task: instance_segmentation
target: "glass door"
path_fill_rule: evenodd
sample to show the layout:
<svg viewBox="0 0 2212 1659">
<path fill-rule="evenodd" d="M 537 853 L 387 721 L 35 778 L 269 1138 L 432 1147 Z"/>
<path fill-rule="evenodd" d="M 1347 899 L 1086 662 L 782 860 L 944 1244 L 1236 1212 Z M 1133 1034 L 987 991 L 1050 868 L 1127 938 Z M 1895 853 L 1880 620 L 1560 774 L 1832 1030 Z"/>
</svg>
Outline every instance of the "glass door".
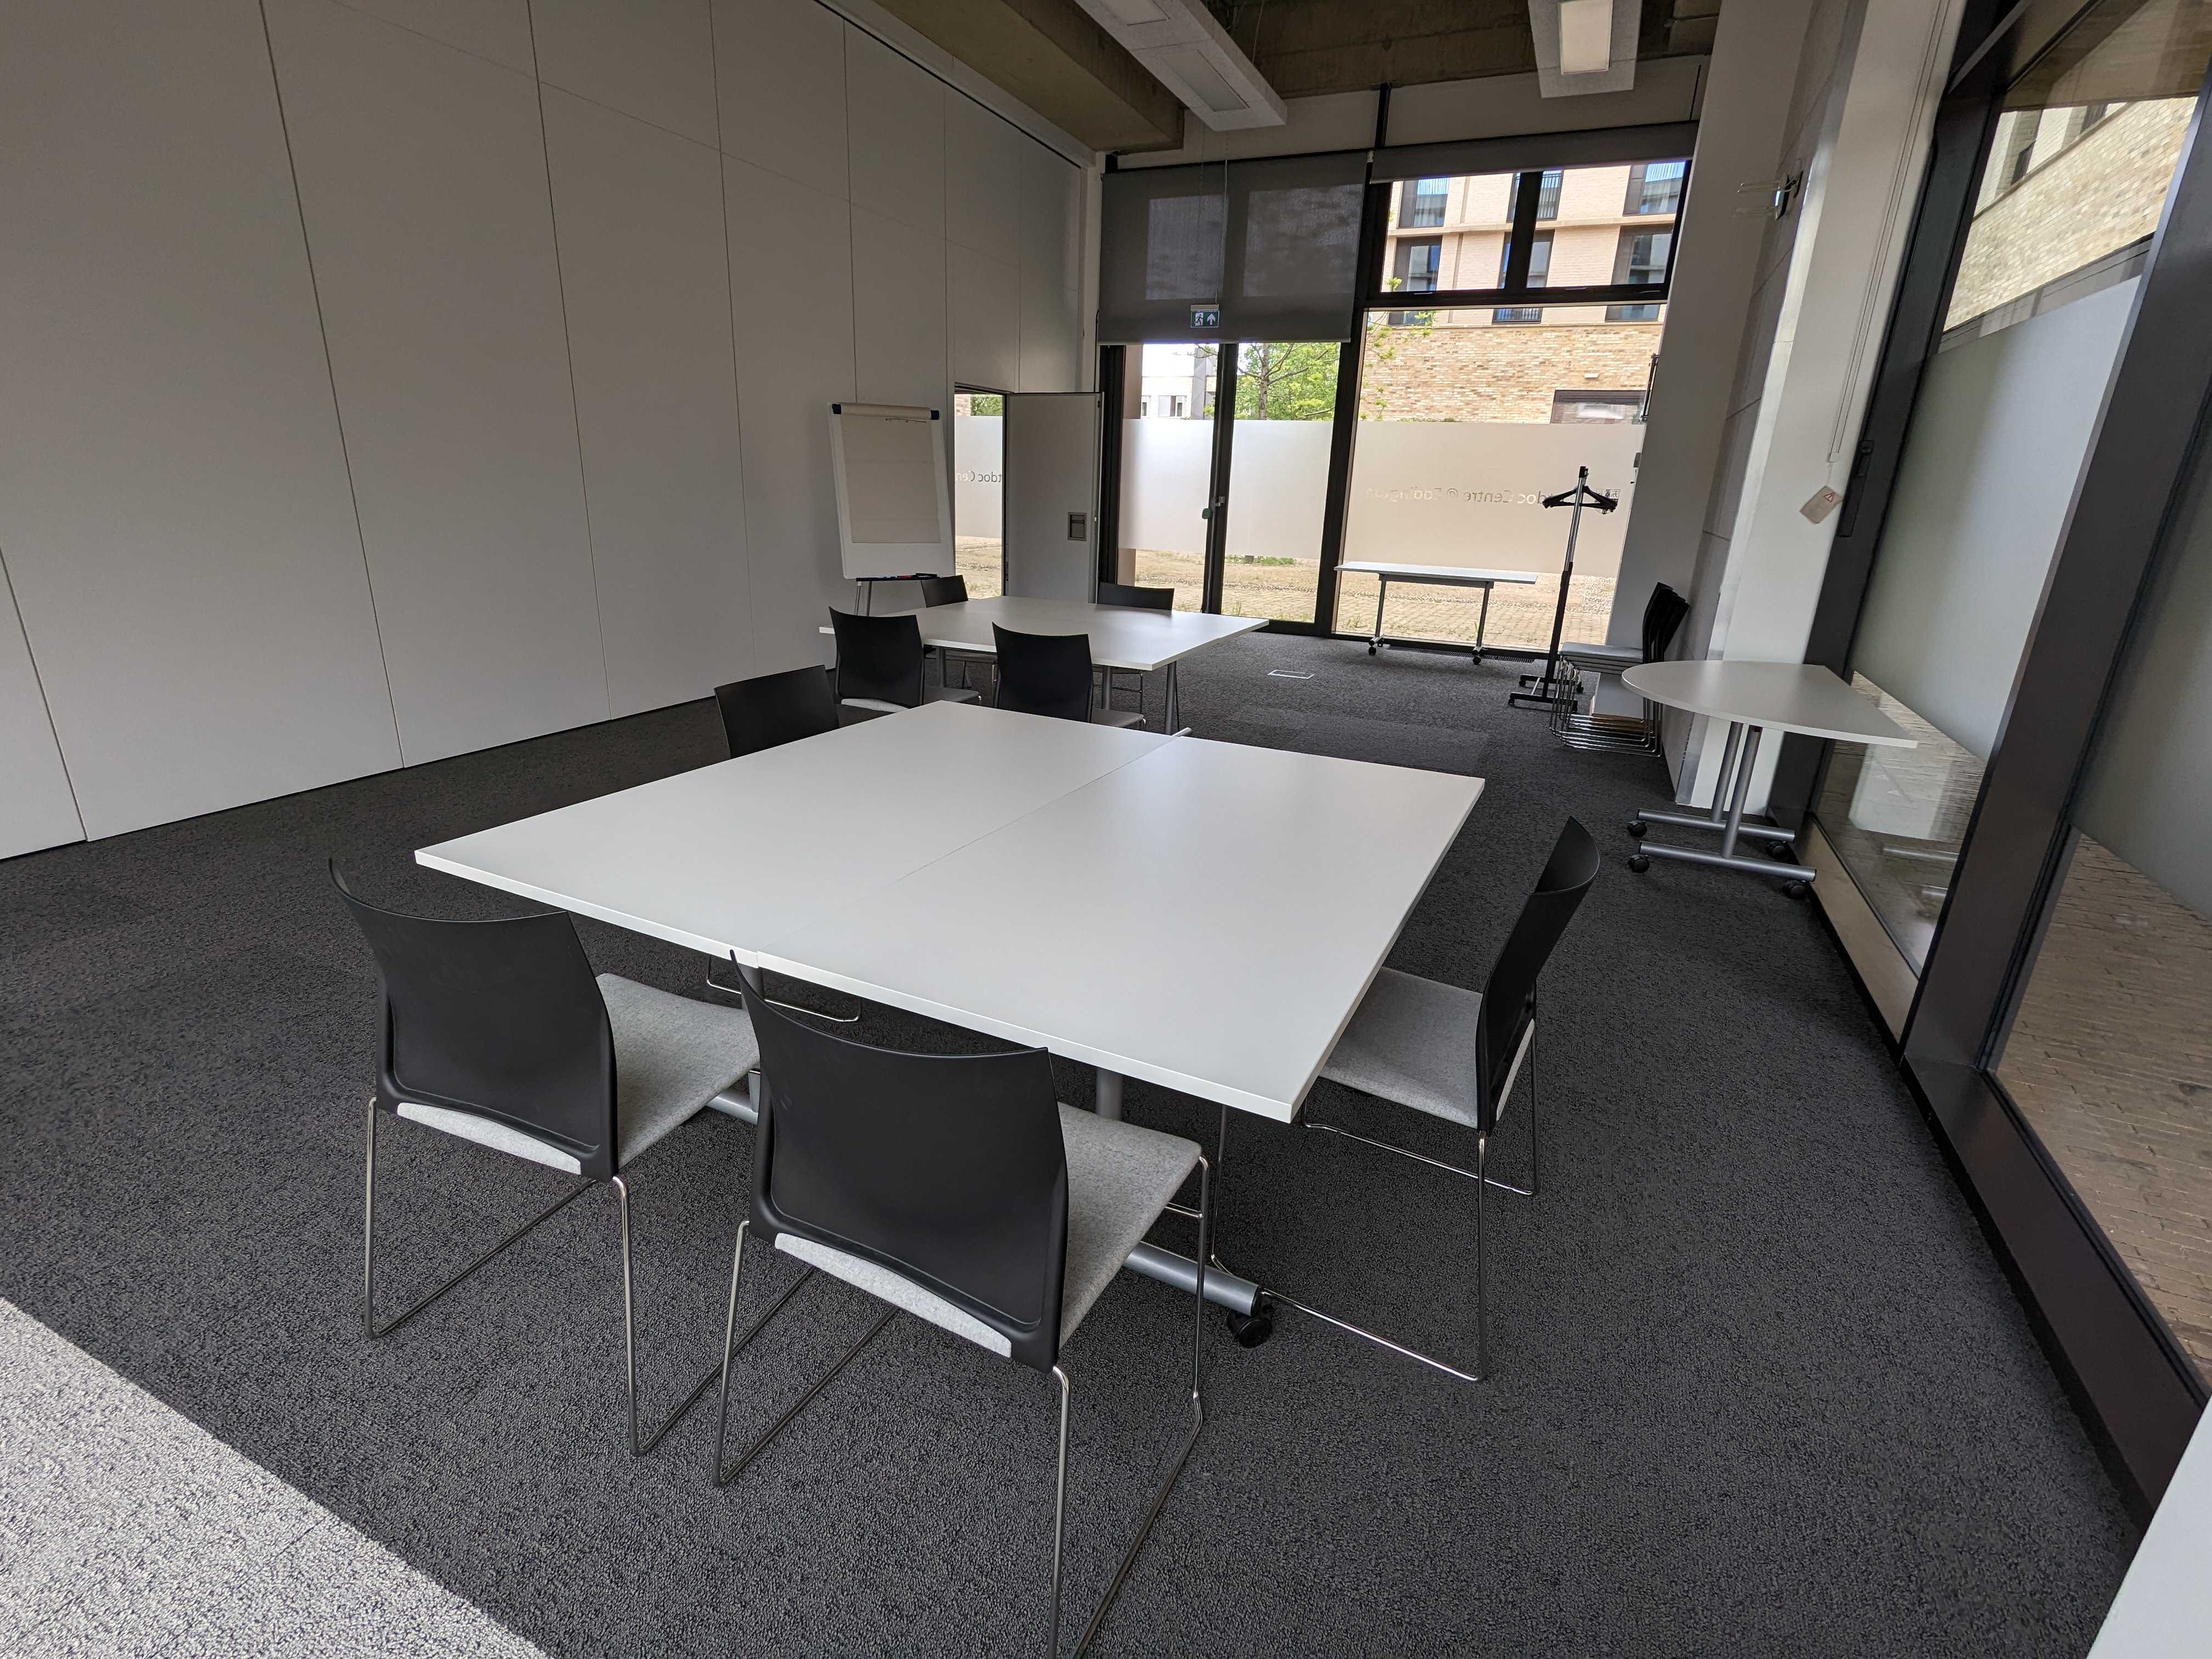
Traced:
<svg viewBox="0 0 2212 1659">
<path fill-rule="evenodd" d="M 1003 392 L 964 386 L 955 389 L 953 429 L 953 514 L 957 569 L 972 599 L 996 597 L 1004 592 L 1003 499 L 1004 495 L 1003 440 L 1005 400 Z"/>
<path fill-rule="evenodd" d="M 1208 609 L 1208 572 L 1216 541 L 1215 448 L 1221 347 L 1213 343 L 1153 343 L 1143 345 L 1139 390 L 1123 410 L 1117 559 L 1118 575 L 1141 586 L 1174 589 L 1176 610 Z"/>
<path fill-rule="evenodd" d="M 1226 483 L 1217 514 L 1224 520 L 1213 582 L 1217 601 L 1208 607 L 1230 615 L 1311 625 L 1317 618 L 1326 504 L 1342 347 L 1334 342 L 1247 343 L 1223 347 L 1231 359 Z"/>
</svg>

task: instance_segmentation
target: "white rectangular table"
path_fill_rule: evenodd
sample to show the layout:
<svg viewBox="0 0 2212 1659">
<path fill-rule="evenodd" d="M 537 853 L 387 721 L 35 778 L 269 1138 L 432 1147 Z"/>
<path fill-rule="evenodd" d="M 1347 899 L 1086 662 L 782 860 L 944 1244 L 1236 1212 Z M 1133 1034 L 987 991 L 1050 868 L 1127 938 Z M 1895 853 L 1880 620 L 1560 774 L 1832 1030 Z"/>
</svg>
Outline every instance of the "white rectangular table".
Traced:
<svg viewBox="0 0 2212 1659">
<path fill-rule="evenodd" d="M 1640 845 L 1629 861 L 1632 871 L 1647 870 L 1650 856 L 1697 863 L 1785 880 L 1790 897 L 1802 897 L 1817 873 L 1808 867 L 1737 857 L 1738 839 L 1747 835 L 1778 848 L 1794 846 L 1796 833 L 1774 825 L 1744 823 L 1747 798 L 1764 731 L 1771 730 L 1876 746 L 1917 747 L 1916 740 L 1829 669 L 1817 665 L 1694 659 L 1639 664 L 1623 672 L 1623 684 L 1654 702 L 1729 723 L 1711 811 L 1704 815 L 1646 809 L 1635 814 L 1629 829 Z M 1719 853 L 1651 843 L 1644 830 L 1650 822 L 1720 832 Z"/>
<path fill-rule="evenodd" d="M 1177 662 L 1201 648 L 1265 626 L 1264 619 L 1188 611 L 1141 610 L 1066 600 L 995 596 L 913 611 L 925 646 L 995 655 L 994 623 L 1015 631 L 1042 635 L 1087 635 L 1093 665 L 1146 673 L 1164 671 L 1165 721 L 1168 732 L 1180 729 Z"/>
<path fill-rule="evenodd" d="M 1476 641 L 1472 649 L 1471 660 L 1480 664 L 1492 591 L 1498 583 L 1533 585 L 1538 578 L 1528 572 L 1447 567 L 1382 561 L 1356 561 L 1340 563 L 1338 571 L 1375 574 L 1378 580 L 1377 605 L 1368 653 L 1374 656 L 1384 643 L 1382 623 L 1388 586 L 1394 580 L 1402 584 L 1479 588 L 1483 595 Z"/>
<path fill-rule="evenodd" d="M 1290 1121 L 1484 785 L 1479 779 L 1051 720 L 967 705 L 929 704 L 419 850 L 422 865 L 665 939 L 1035 1047 L 1099 1067 L 1101 1110 L 1118 1114 L 1121 1079 L 1132 1076 L 1279 1121 Z M 1131 1265 L 1188 1288 L 1195 1274 L 1182 1258 L 1143 1245 Z M 1209 1295 L 1249 1314 L 1258 1287 L 1210 1272 Z"/>
</svg>

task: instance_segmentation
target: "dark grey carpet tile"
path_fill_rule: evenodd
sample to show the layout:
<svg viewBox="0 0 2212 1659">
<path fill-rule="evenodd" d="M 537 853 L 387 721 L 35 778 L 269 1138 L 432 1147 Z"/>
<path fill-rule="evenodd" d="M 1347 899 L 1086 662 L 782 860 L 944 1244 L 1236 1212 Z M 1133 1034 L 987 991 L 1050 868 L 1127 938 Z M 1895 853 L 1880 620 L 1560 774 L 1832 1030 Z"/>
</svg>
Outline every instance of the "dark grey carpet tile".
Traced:
<svg viewBox="0 0 2212 1659">
<path fill-rule="evenodd" d="M 1100 1644 L 1114 1653 L 2073 1654 L 2084 1650 L 2135 1541 L 2130 1527 L 1817 918 L 1761 884 L 1686 866 L 1628 875 L 1619 823 L 1665 785 L 1654 760 L 1566 752 L 1503 698 L 1519 667 L 1274 635 L 1237 641 L 1185 664 L 1183 717 L 1200 735 L 1480 774 L 1486 793 L 1393 951 L 1394 966 L 1476 987 L 1567 812 L 1583 817 L 1613 854 L 1542 988 L 1542 1195 L 1488 1199 L 1493 1382 L 1468 1389 L 1286 1311 L 1267 1346 L 1246 1352 L 1210 1324 L 1207 1430 Z M 512 914 L 513 900 L 415 866 L 414 848 L 722 757 L 712 705 L 698 703 L 0 866 L 0 1291 L 553 1655 L 960 1654 L 1035 1649 L 1049 1522 L 1052 1386 L 909 1321 L 887 1330 L 736 1488 L 708 1484 L 712 1411 L 698 1412 L 642 1463 L 624 1441 L 614 1202 L 591 1194 L 402 1334 L 371 1346 L 359 1334 L 359 1201 L 375 980 L 323 868 L 336 854 L 368 896 L 443 915 Z M 1474 1234 L 1468 1184 L 1327 1135 L 1237 1118 L 1221 1182 L 1223 1255 L 1324 1307 L 1450 1354 L 1469 1347 Z M 1067 1639 L 1086 1617 L 1180 1431 L 1188 1301 L 1125 1278 L 1066 1356 L 1075 1382 Z M 750 1132 L 719 1117 L 690 1125 L 642 1162 L 634 1187 L 640 1363 L 650 1421 L 682 1396 L 716 1352 Z M 561 1177 L 388 1119 L 380 1129 L 380 1298 L 392 1307 L 561 1192 Z M 857 1292 L 814 1283 L 738 1363 L 732 1439 L 769 1423 L 867 1320 Z M 703 995 L 702 958 L 588 921 L 579 931 L 597 967 Z M 1443 1158 L 1472 1155 L 1449 1128 L 1320 1084 L 1316 1112 Z M 1133 1082 L 1130 1117 L 1212 1139 L 1218 1109 Z M 939 1052 L 994 1047 L 976 1035 L 871 1008 L 871 1036 Z M 791 1282 L 789 1261 L 752 1252 L 740 1319 Z M 1524 1099 L 1494 1150 L 1509 1179 L 1528 1167 Z M 1063 1099 L 1091 1100 L 1087 1070 L 1056 1064 Z"/>
</svg>

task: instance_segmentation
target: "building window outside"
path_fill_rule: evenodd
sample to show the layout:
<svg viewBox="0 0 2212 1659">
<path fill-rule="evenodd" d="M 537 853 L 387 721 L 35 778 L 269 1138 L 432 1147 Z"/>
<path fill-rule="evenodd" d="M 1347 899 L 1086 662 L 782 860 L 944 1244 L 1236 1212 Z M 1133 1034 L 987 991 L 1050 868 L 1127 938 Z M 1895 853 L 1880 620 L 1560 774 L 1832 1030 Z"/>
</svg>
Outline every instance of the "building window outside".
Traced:
<svg viewBox="0 0 2212 1659">
<path fill-rule="evenodd" d="M 1687 163 L 1682 160 L 1638 163 L 1631 168 L 1624 212 L 1628 216 L 1672 215 L 1679 211 Z"/>
<path fill-rule="evenodd" d="M 1447 178 L 1421 178 L 1413 183 L 1406 223 L 1412 228 L 1436 228 L 1445 223 L 1450 180 Z"/>
<path fill-rule="evenodd" d="M 1655 284 L 1664 281 L 1671 248 L 1672 231 L 1637 232 L 1623 230 L 1617 252 L 1613 278 L 1616 284 Z M 1607 308 L 1607 322 L 1648 322 L 1658 319 L 1659 307 L 1657 302 L 1613 304 Z"/>
<path fill-rule="evenodd" d="M 1539 232 L 1532 240 L 1527 286 L 1540 289 L 1547 285 L 1548 269 L 1553 246 L 1553 232 Z M 1531 324 L 1540 322 L 1542 315 L 1541 307 L 1496 307 L 1492 314 L 1493 322 L 1502 324 Z M 1501 255 L 1500 285 L 1505 279 L 1505 264 L 1510 257 L 1510 247 Z"/>
<path fill-rule="evenodd" d="M 1564 170 L 1550 168 L 1540 174 L 1536 218 L 1540 222 L 1556 220 L 1559 216 Z M 1508 204 L 1508 219 L 1513 216 L 1514 205 L 1517 204 L 1520 182 L 1526 174 L 1516 174 L 1513 191 Z"/>
<path fill-rule="evenodd" d="M 1553 394 L 1551 417 L 1552 423 L 1607 424 L 1635 423 L 1643 421 L 1646 393 L 1641 390 L 1559 390 Z"/>
<path fill-rule="evenodd" d="M 1395 251 L 1394 270 L 1396 288 L 1407 292 L 1435 292 L 1440 267 L 1442 241 L 1438 237 L 1401 241 Z"/>
</svg>

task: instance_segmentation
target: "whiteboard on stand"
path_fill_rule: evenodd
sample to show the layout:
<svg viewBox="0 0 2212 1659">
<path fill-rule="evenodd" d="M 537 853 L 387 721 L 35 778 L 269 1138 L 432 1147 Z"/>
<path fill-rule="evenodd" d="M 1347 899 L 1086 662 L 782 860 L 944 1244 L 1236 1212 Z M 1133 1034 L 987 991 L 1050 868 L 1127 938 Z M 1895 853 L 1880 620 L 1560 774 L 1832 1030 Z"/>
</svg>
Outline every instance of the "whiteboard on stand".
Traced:
<svg viewBox="0 0 2212 1659">
<path fill-rule="evenodd" d="M 848 580 L 948 574 L 956 568 L 945 434 L 947 425 L 934 409 L 840 402 L 830 406 L 831 442 L 843 574 Z"/>
</svg>

